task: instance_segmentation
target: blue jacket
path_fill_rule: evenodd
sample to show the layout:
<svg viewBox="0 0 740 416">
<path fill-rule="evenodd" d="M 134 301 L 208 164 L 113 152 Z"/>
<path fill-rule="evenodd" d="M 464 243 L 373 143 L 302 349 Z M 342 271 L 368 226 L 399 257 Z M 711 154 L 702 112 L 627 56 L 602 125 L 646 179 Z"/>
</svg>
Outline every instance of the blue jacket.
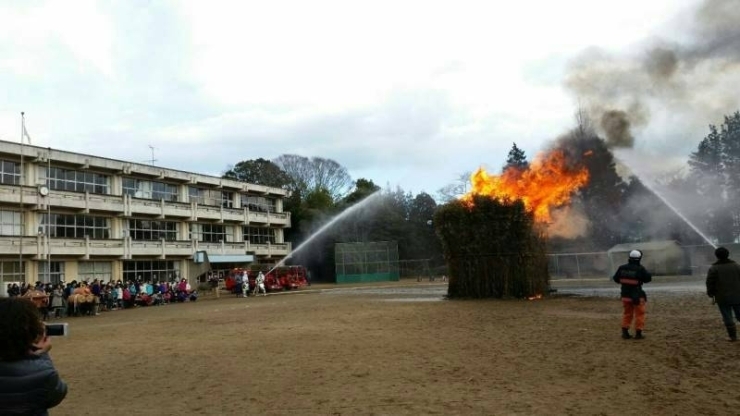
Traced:
<svg viewBox="0 0 740 416">
<path fill-rule="evenodd" d="M 6 362 L 0 360 L 0 415 L 48 415 L 48 409 L 58 405 L 65 397 L 67 393 L 67 385 L 59 376 L 48 354 L 44 354 L 37 356 L 30 356 L 22 360 Z"/>
</svg>

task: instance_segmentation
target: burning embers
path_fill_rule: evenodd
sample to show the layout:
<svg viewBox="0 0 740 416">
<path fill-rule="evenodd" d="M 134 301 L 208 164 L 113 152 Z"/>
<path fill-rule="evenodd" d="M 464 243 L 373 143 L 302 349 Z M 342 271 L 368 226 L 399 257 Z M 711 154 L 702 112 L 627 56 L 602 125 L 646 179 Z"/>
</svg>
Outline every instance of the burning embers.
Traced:
<svg viewBox="0 0 740 416">
<path fill-rule="evenodd" d="M 569 204 L 573 193 L 588 183 L 589 176 L 588 170 L 579 164 L 575 165 L 568 162 L 562 150 L 556 149 L 543 154 L 538 154 L 527 168 L 508 167 L 500 176 L 491 175 L 480 167 L 471 177 L 472 190 L 462 197 L 462 201 L 472 201 L 472 195 L 483 195 L 492 197 L 502 201 L 522 200 L 526 209 L 533 214 L 536 221 L 547 223 L 552 221 L 551 210 Z"/>
</svg>

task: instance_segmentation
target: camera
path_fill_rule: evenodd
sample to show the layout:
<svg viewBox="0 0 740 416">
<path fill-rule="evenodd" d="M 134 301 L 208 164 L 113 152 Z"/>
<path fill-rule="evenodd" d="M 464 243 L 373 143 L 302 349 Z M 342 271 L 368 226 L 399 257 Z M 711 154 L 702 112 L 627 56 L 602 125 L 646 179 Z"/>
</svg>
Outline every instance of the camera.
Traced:
<svg viewBox="0 0 740 416">
<path fill-rule="evenodd" d="M 61 323 L 49 324 L 45 324 L 46 328 L 46 336 L 68 336 L 68 323 Z"/>
</svg>

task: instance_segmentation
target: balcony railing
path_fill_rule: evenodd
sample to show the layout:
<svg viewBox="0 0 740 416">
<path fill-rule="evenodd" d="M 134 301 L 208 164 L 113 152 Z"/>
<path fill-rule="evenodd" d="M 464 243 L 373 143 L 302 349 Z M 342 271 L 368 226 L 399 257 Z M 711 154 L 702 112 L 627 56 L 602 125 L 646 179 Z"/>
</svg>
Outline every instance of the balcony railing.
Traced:
<svg viewBox="0 0 740 416">
<path fill-rule="evenodd" d="M 108 195 L 51 190 L 47 197 L 42 197 L 35 187 L 23 187 L 11 185 L 0 185 L 0 201 L 6 204 L 20 205 L 22 201 L 24 206 L 34 208 L 38 210 L 46 210 L 49 203 L 53 207 L 62 207 L 66 209 L 75 209 L 86 213 L 92 210 L 98 212 L 105 212 L 126 217 L 145 216 L 196 221 L 202 220 L 235 223 L 246 225 L 254 223 L 284 227 L 291 227 L 290 213 L 263 212 L 251 211 L 246 208 L 226 208 L 218 206 L 209 206 L 199 204 L 135 198 L 128 195 Z"/>
<path fill-rule="evenodd" d="M 47 242 L 45 235 L 38 236 L 6 236 L 0 237 L 0 256 L 21 256 L 21 239 L 23 256 L 41 260 L 46 258 L 47 252 L 53 257 L 88 259 L 92 257 L 115 257 L 126 259 L 145 256 L 162 258 L 175 257 L 181 258 L 194 255 L 196 251 L 206 250 L 211 254 L 231 255 L 254 254 L 258 256 L 281 257 L 288 255 L 291 250 L 291 243 L 253 244 L 246 242 L 228 243 L 206 243 L 195 240 L 191 241 L 167 241 L 163 240 L 151 241 L 134 240 L 129 237 L 121 239 L 95 240 L 88 238 L 78 239 L 52 238 Z"/>
</svg>

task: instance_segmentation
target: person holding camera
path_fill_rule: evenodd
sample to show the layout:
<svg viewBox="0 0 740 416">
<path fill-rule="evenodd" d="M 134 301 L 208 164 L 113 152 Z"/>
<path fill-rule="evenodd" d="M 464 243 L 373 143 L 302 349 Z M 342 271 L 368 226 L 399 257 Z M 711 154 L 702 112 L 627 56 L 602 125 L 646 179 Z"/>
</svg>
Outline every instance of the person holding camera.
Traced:
<svg viewBox="0 0 740 416">
<path fill-rule="evenodd" d="M 634 339 L 644 339 L 643 332 L 645 321 L 647 297 L 642 287 L 643 284 L 651 282 L 652 276 L 640 262 L 642 258 L 642 252 L 639 250 L 631 250 L 628 257 L 628 263 L 620 265 L 613 277 L 613 282 L 621 284 L 621 298 L 623 307 L 622 326 L 622 339 L 631 339 L 632 336 L 629 331 L 634 319 L 635 333 Z"/>
<path fill-rule="evenodd" d="M 0 415 L 48 415 L 48 409 L 60 404 L 67 394 L 67 385 L 60 377 L 52 362 L 48 353 L 52 346 L 50 339 L 46 334 L 46 328 L 40 317 L 36 305 L 26 298 L 15 297 L 11 298 L 0 298 Z"/>
</svg>

